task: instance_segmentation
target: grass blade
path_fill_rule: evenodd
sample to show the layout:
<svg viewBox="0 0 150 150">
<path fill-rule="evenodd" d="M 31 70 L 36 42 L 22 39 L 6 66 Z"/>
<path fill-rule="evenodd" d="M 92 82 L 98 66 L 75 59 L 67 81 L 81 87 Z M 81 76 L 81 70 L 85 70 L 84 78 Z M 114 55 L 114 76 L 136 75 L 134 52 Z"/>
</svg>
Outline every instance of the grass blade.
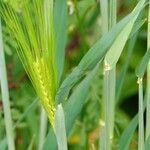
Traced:
<svg viewBox="0 0 150 150">
<path fill-rule="evenodd" d="M 137 33 L 142 26 L 143 26 L 146 21 L 146 19 L 140 19 L 142 20 L 137 20 L 135 23 L 131 33 L 130 34 L 130 40 L 136 33 L 137 35 Z"/>
<path fill-rule="evenodd" d="M 97 65 L 92 72 L 88 75 L 87 76 L 77 87 L 73 93 L 68 100 L 68 101 L 64 106 L 66 122 L 66 126 L 67 134 L 68 134 L 72 127 L 76 118 L 81 111 L 83 106 L 85 103 L 87 97 L 87 93 L 88 94 L 91 83 L 92 82 L 94 77 L 97 72 L 98 68 L 99 65 Z"/>
<path fill-rule="evenodd" d="M 117 45 L 115 44 L 113 44 L 117 37 L 118 41 L 119 40 L 118 36 L 120 36 L 121 39 L 120 32 L 123 34 L 123 32 L 127 32 L 124 30 L 127 29 L 129 33 L 130 29 L 133 29 L 128 25 L 134 25 L 134 21 L 135 21 L 138 15 L 141 11 L 143 7 L 145 0 L 141 0 L 137 5 L 133 12 L 131 13 L 117 24 L 111 29 L 109 33 L 105 34 L 102 38 L 103 39 L 98 40 L 82 59 L 79 64 L 72 72 L 64 81 L 58 90 L 56 98 L 58 102 L 60 102 L 68 97 L 69 92 L 72 87 L 84 76 L 86 72 L 91 70 L 95 67 L 98 62 L 101 62 L 108 50 L 112 45 L 112 44 L 114 45 L 112 49 Z M 123 42 L 120 46 L 120 50 L 123 46 Z M 126 38 L 123 39 L 126 40 Z M 119 43 L 121 43 L 120 41 Z M 128 28 L 129 27 L 131 28 Z M 116 62 L 116 59 L 115 60 Z"/>
<path fill-rule="evenodd" d="M 14 140 L 13 127 L 11 115 L 10 105 L 9 96 L 8 86 L 7 77 L 6 68 L 4 52 L 2 38 L 2 34 L 1 19 L 0 21 L 0 79 L 1 85 L 2 97 L 4 109 L 4 117 L 6 129 L 6 133 L 8 145 L 8 148 L 12 150 L 15 150 Z"/>
<path fill-rule="evenodd" d="M 45 111 L 41 105 L 41 110 L 40 123 L 39 136 L 39 140 L 38 145 L 39 143 L 38 148 L 38 150 L 42 150 L 43 145 L 45 140 L 47 128 L 47 116 Z"/>
<path fill-rule="evenodd" d="M 67 138 L 66 134 L 65 121 L 64 113 L 62 105 L 58 105 L 57 109 L 55 113 L 55 133 L 57 140 L 58 146 L 58 150 L 65 150 L 69 149 L 67 147 Z"/>
<path fill-rule="evenodd" d="M 119 142 L 119 146 L 118 150 L 128 150 L 129 149 L 129 145 L 136 129 L 138 125 L 138 113 L 130 122 L 126 129 L 124 131 L 120 138 Z M 145 104 L 147 97 L 145 97 L 144 100 L 144 106 L 143 113 L 146 107 L 146 102 Z"/>
<path fill-rule="evenodd" d="M 139 123 L 138 134 L 139 132 L 138 137 L 138 150 L 144 150 L 144 119 L 143 112 L 144 114 L 143 105 L 143 85 L 142 78 L 138 78 L 139 92 L 138 91 L 139 95 L 139 116 L 138 117 Z"/>
<path fill-rule="evenodd" d="M 150 59 L 150 49 L 149 49 L 144 56 L 140 63 L 136 69 L 136 74 L 138 78 L 143 78 L 144 75 L 148 64 Z"/>
<path fill-rule="evenodd" d="M 107 64 L 105 64 L 104 67 L 104 120 L 105 124 L 104 129 L 104 137 L 101 137 L 102 140 L 104 140 L 105 146 L 104 144 L 104 149 L 109 150 L 111 149 L 111 141 L 113 144 L 113 134 L 114 128 L 115 110 L 115 104 L 116 80 L 116 66 L 114 66 L 111 70 L 107 70 Z M 110 29 L 116 24 L 117 12 L 117 4 L 116 0 L 110 0 L 109 5 L 109 29 Z M 107 56 L 110 50 L 109 50 L 106 55 Z M 105 59 L 106 61 L 106 56 Z M 106 62 L 105 60 L 104 63 Z"/>
<path fill-rule="evenodd" d="M 67 136 L 68 136 L 74 124 L 75 120 L 81 111 L 83 107 L 84 103 L 85 105 L 86 100 L 89 90 L 91 83 L 98 70 L 99 64 L 93 71 L 89 73 L 85 79 L 77 86 L 75 90 L 72 94 L 68 100 L 68 101 L 65 102 L 64 107 L 65 114 L 66 128 Z M 56 140 L 54 133 L 52 129 L 50 129 L 49 133 L 46 139 L 46 141 L 44 145 L 43 150 L 47 150 L 51 149 L 55 150 L 57 149 L 57 145 Z M 53 143 L 54 144 L 49 144 L 50 139 Z"/>
<path fill-rule="evenodd" d="M 150 61 L 147 68 L 147 101 L 146 116 L 146 140 L 150 135 L 150 91 L 149 93 L 150 89 Z M 147 49 L 150 49 L 150 5 L 149 3 L 148 18 L 148 28 L 147 39 L 148 37 L 147 45 Z"/>
<path fill-rule="evenodd" d="M 109 68 L 110 69 L 114 67 L 118 61 L 119 58 L 126 43 L 133 28 L 134 24 L 140 13 L 140 11 L 136 13 L 134 17 L 133 17 L 131 21 L 129 21 L 127 25 L 121 32 L 117 38 L 113 45 L 110 49 L 106 56 L 105 60 L 106 64 Z M 142 7 L 141 8 L 144 6 L 145 2 L 145 0 L 143 0 L 139 1 L 139 2 L 136 8 L 135 8 L 133 12 L 135 12 L 138 7 Z M 112 54 L 116 53 L 115 54 L 115 55 Z"/>
<path fill-rule="evenodd" d="M 42 150 L 58 150 L 57 146 L 57 142 L 56 139 L 55 134 L 52 128 L 50 128 L 47 136 L 43 146 Z M 50 143 L 50 141 L 51 141 L 51 142 Z M 54 144 L 51 144 L 52 143 Z"/>
<path fill-rule="evenodd" d="M 142 81 L 149 61 L 150 57 L 150 50 L 148 50 L 141 61 L 139 65 L 137 66 L 136 70 L 136 74 L 138 78 L 138 82 L 137 82 L 139 86 L 139 130 L 138 134 L 139 132 L 138 145 L 138 149 L 140 150 L 144 150 L 144 119 L 143 112 L 144 114 L 143 105 L 143 81 Z"/>
<path fill-rule="evenodd" d="M 145 144 L 145 150 L 149 150 L 150 146 L 150 136 L 149 136 L 146 141 Z"/>
<path fill-rule="evenodd" d="M 27 115 L 30 111 L 33 111 L 36 107 L 38 103 L 38 98 L 36 98 L 27 108 L 21 116 L 14 125 L 13 129 L 15 129 L 19 124 Z"/>
<path fill-rule="evenodd" d="M 118 150 L 128 150 L 129 149 L 129 145 L 133 136 L 134 133 L 137 127 L 138 123 L 138 115 L 136 115 L 129 124 L 128 126 L 124 131 L 119 141 L 119 146 Z"/>
<path fill-rule="evenodd" d="M 60 81 L 63 71 L 64 63 L 65 54 L 65 50 L 66 38 L 67 38 L 66 34 L 67 18 L 67 1 L 65 0 L 56 0 L 55 2 L 54 9 L 54 13 L 55 25 L 56 41 L 56 56 L 58 75 L 58 80 Z"/>
<path fill-rule="evenodd" d="M 109 17 L 108 12 L 108 0 L 100 0 L 101 15 L 102 21 L 102 35 L 105 35 L 108 31 L 109 26 L 107 25 L 109 25 L 108 22 L 108 15 Z"/>
<path fill-rule="evenodd" d="M 0 143 L 0 149 L 2 150 L 6 150 L 7 148 L 7 139 L 5 138 L 1 140 Z"/>
<path fill-rule="evenodd" d="M 102 33 L 103 37 L 107 32 L 108 34 L 109 28 L 109 10 L 108 12 L 109 8 L 109 5 L 108 0 L 100 0 L 100 6 L 102 23 L 101 30 L 102 28 Z M 106 140 L 107 142 L 106 138 L 106 134 L 107 134 L 104 124 L 102 123 L 101 122 L 100 127 L 100 132 L 99 136 L 100 134 L 99 141 L 99 148 L 100 150 L 102 149 L 106 149 Z M 107 114 L 104 112 L 101 113 L 105 115 L 103 115 L 104 118 L 103 118 L 101 119 L 103 123 L 103 119 L 107 117 L 105 116 Z M 105 100 L 103 103 L 103 108 L 104 106 L 103 110 L 105 110 Z M 106 95 L 104 92 L 104 99 L 106 99 Z M 106 87 L 106 82 L 104 82 L 104 87 Z M 106 75 L 105 76 L 106 78 Z"/>
<path fill-rule="evenodd" d="M 134 48 L 137 38 L 138 33 L 137 33 L 129 40 L 128 47 L 127 57 L 126 60 L 127 60 L 124 64 L 124 66 L 123 66 L 119 76 L 117 80 L 116 87 L 116 94 L 117 92 L 116 99 L 117 103 L 119 103 L 119 100 L 120 96 L 124 81 L 127 70 L 129 65 L 129 61 L 131 58 Z"/>
</svg>

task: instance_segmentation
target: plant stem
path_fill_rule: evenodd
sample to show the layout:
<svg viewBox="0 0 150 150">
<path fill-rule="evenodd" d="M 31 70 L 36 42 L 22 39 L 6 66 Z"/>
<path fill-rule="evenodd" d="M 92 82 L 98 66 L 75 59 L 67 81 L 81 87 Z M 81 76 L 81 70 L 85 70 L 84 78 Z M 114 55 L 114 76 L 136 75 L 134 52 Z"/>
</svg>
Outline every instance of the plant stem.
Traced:
<svg viewBox="0 0 150 150">
<path fill-rule="evenodd" d="M 6 66 L 4 53 L 2 37 L 2 32 L 1 19 L 0 22 L 0 80 L 1 84 L 2 98 L 4 114 L 4 118 L 6 129 L 6 133 L 8 144 L 8 149 L 15 150 L 14 139 L 13 129 L 12 122 L 10 106 L 9 96 L 8 85 L 7 79 Z"/>
<path fill-rule="evenodd" d="M 105 138 L 106 138 L 105 142 L 106 146 L 105 145 L 106 150 L 110 150 L 111 148 L 111 143 L 113 139 L 114 126 L 115 110 L 115 102 L 116 84 L 116 66 L 110 70 L 109 68 L 109 64 L 106 64 L 105 62 L 105 66 L 104 82 L 104 88 L 105 92 L 104 93 L 105 111 Z M 116 0 L 110 0 L 109 5 L 109 31 L 116 23 L 116 16 L 117 4 Z"/>
<path fill-rule="evenodd" d="M 107 146 L 107 142 L 106 135 L 107 133 L 105 129 L 106 129 L 106 125 L 105 127 L 106 122 L 105 117 L 106 119 L 106 112 L 105 114 L 106 109 L 105 107 L 106 105 L 104 100 L 106 99 L 107 94 L 102 94 L 104 95 L 104 98 L 102 106 L 102 119 L 100 121 L 100 135 L 99 146 L 99 150 L 104 150 L 108 147 L 105 146 Z M 101 24 L 102 36 L 103 36 L 108 32 L 109 28 L 109 18 L 108 20 L 109 15 L 108 10 L 108 0 L 100 0 L 100 4 L 101 16 Z M 108 84 L 104 83 L 104 93 L 105 93 L 106 85 Z M 104 79 L 106 77 L 105 75 Z M 105 80 L 104 81 L 105 83 Z"/>
<path fill-rule="evenodd" d="M 109 5 L 109 29 L 110 29 L 116 24 L 117 18 L 117 4 L 116 0 L 110 0 Z"/>
<path fill-rule="evenodd" d="M 144 120 L 143 113 L 144 111 L 143 106 L 144 108 L 143 101 L 143 85 L 142 78 L 138 78 L 138 83 L 139 93 L 138 91 L 139 95 L 139 114 L 138 119 L 139 117 L 138 121 L 139 119 L 139 126 L 138 131 L 139 129 L 138 134 L 139 132 L 138 139 L 138 150 L 144 150 Z"/>
<path fill-rule="evenodd" d="M 39 139 L 39 141 L 38 150 L 42 150 L 46 135 L 47 127 L 47 116 L 45 111 L 43 107 L 41 105 L 41 109 L 40 124 Z"/>
<path fill-rule="evenodd" d="M 102 35 L 106 34 L 107 33 L 109 28 L 108 21 L 108 15 L 109 17 L 108 12 L 108 0 L 100 0 L 101 15 L 102 21 L 101 20 L 102 23 Z"/>
<path fill-rule="evenodd" d="M 100 149 L 109 150 L 111 149 L 111 141 L 113 138 L 114 122 L 115 110 L 114 112 L 115 107 L 115 103 L 116 81 L 116 67 L 115 67 L 111 70 L 109 70 L 109 66 L 105 63 L 104 70 L 104 103 L 103 101 L 104 109 L 104 113 L 103 111 L 104 117 L 104 126 L 101 130 L 102 134 L 101 136 Z M 108 4 L 108 0 L 102 1 L 104 0 L 100 0 L 101 8 L 102 23 L 102 27 L 103 35 L 109 31 L 116 23 L 116 19 L 117 15 L 116 16 L 117 8 L 117 4 L 116 0 L 110 0 Z"/>
<path fill-rule="evenodd" d="M 147 100 L 146 115 L 146 140 L 150 135 L 150 91 L 149 93 L 150 89 L 150 62 L 149 62 L 147 70 Z M 148 35 L 147 39 L 148 37 L 147 45 L 147 49 L 149 49 L 150 47 L 150 5 L 149 3 L 149 7 L 148 20 L 148 32 L 147 37 Z"/>
</svg>

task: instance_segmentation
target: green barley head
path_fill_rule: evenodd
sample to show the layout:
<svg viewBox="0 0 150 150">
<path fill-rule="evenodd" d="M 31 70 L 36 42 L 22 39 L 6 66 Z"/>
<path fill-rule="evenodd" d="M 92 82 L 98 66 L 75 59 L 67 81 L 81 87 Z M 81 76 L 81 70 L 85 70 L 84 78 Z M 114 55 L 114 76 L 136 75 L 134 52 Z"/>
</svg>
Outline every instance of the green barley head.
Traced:
<svg viewBox="0 0 150 150">
<path fill-rule="evenodd" d="M 54 102 L 57 86 L 57 75 L 56 71 L 55 52 L 55 37 L 54 33 L 53 12 L 53 0 L 22 0 L 23 2 L 18 6 L 17 0 L 8 0 L 4 2 L 4 0 L 0 0 L 0 13 L 6 24 L 9 28 L 13 37 L 16 41 L 18 46 L 17 52 L 31 81 L 37 93 L 40 98 L 42 104 L 47 113 L 50 123 L 54 126 L 54 120 L 55 102 Z"/>
</svg>

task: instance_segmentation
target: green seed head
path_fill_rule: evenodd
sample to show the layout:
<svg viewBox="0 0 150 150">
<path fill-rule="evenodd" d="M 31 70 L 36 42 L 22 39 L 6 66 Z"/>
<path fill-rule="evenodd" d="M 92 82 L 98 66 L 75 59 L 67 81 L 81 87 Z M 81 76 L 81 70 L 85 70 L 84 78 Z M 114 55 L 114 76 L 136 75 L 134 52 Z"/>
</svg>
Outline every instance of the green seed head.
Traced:
<svg viewBox="0 0 150 150">
<path fill-rule="evenodd" d="M 27 3 L 19 3 L 19 0 L 14 2 L 13 0 L 8 0 L 7 3 L 2 0 L 0 0 L 0 7 L 1 5 L 0 13 L 6 24 L 10 29 L 12 35 L 18 44 L 17 52 L 21 60 L 30 79 L 37 93 L 40 98 L 41 102 L 47 113 L 49 120 L 52 125 L 54 124 L 54 110 L 55 112 L 54 101 L 56 92 L 57 84 L 57 79 L 55 57 L 55 41 L 53 17 L 53 0 L 37 0 L 23 1 Z M 19 14 L 18 12 L 19 9 Z"/>
</svg>

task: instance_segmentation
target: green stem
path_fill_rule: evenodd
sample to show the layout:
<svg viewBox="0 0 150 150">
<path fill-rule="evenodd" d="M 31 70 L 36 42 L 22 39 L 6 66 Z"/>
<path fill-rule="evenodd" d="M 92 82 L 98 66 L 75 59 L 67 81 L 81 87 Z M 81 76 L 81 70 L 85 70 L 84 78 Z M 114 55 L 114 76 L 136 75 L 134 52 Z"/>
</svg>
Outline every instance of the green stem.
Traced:
<svg viewBox="0 0 150 150">
<path fill-rule="evenodd" d="M 103 111 L 104 117 L 104 126 L 101 130 L 102 134 L 101 136 L 100 149 L 109 150 L 111 149 L 111 144 L 113 137 L 114 126 L 115 110 L 115 105 L 116 81 L 116 67 L 115 67 L 111 70 L 109 70 L 109 65 L 108 67 L 106 63 L 105 65 L 104 70 L 104 100 L 103 104 L 104 106 L 104 113 Z M 117 4 L 116 0 L 110 0 L 108 4 L 108 0 L 106 1 L 100 0 L 102 15 L 102 20 L 103 24 L 102 25 L 103 35 L 111 29 L 116 23 L 117 13 L 116 15 L 117 9 Z"/>
<path fill-rule="evenodd" d="M 108 0 L 100 0 L 101 15 L 102 21 L 101 20 L 102 25 L 102 35 L 105 35 L 108 31 L 109 27 L 108 22 L 108 15 L 109 17 L 108 12 Z"/>
<path fill-rule="evenodd" d="M 117 18 L 117 4 L 116 0 L 110 0 L 109 5 L 109 29 L 110 29 L 116 24 Z"/>
<path fill-rule="evenodd" d="M 139 95 L 139 114 L 138 119 L 139 117 L 138 121 L 139 119 L 139 126 L 138 131 L 139 129 L 138 134 L 139 132 L 138 141 L 138 150 L 144 150 L 144 120 L 143 113 L 144 111 L 143 106 L 144 108 L 143 101 L 143 85 L 142 78 L 139 78 L 138 81 L 139 93 L 138 91 Z"/>
<path fill-rule="evenodd" d="M 146 116 L 146 140 L 150 135 L 150 91 L 149 93 L 150 89 L 150 62 L 149 62 L 147 70 L 147 101 Z M 147 44 L 148 50 L 150 47 L 150 5 L 149 3 L 149 7 L 148 20 L 148 32 L 147 37 L 148 35 L 147 39 L 148 38 Z"/>
<path fill-rule="evenodd" d="M 109 65 L 108 67 L 106 63 L 105 66 L 105 70 L 106 68 L 104 79 L 104 83 L 105 91 L 104 95 L 105 107 L 105 124 L 106 124 L 105 128 L 105 132 L 106 140 L 107 138 L 105 145 L 106 143 L 106 150 L 110 150 L 111 149 L 111 145 L 113 138 L 114 127 L 115 113 L 115 104 L 116 82 L 116 66 L 110 70 L 109 69 Z M 116 23 L 116 16 L 117 16 L 116 12 L 117 8 L 117 4 L 116 0 L 110 0 L 109 5 L 109 31 Z"/>
<path fill-rule="evenodd" d="M 42 150 L 46 135 L 47 127 L 47 116 L 45 111 L 41 105 L 41 109 L 40 124 L 39 139 L 39 141 L 38 150 Z"/>
<path fill-rule="evenodd" d="M 1 20 L 0 21 L 0 78 L 1 86 L 2 98 L 4 114 L 4 117 L 6 129 L 6 133 L 8 144 L 8 149 L 15 150 L 14 139 L 13 129 L 12 122 L 10 106 L 9 96 L 8 85 L 7 79 L 6 66 L 4 53 L 2 37 L 2 33 Z"/>
<path fill-rule="evenodd" d="M 102 36 L 103 36 L 108 32 L 109 28 L 109 21 L 108 16 L 109 18 L 108 7 L 108 0 L 100 0 L 101 17 L 101 24 Z M 106 122 L 105 118 L 106 118 L 105 108 L 106 104 L 105 106 L 105 101 L 103 101 L 102 108 L 102 119 L 100 121 L 100 133 L 99 146 L 99 150 L 105 150 L 107 147 L 106 148 L 107 144 L 107 140 L 106 137 L 107 139 L 106 135 L 109 133 L 106 132 L 106 128 L 105 126 Z M 104 76 L 104 92 L 103 96 L 104 95 L 104 99 L 107 99 L 105 98 L 107 95 L 105 93 L 106 86 L 107 84 L 105 83 L 106 79 L 105 81 L 106 76 Z"/>
</svg>

